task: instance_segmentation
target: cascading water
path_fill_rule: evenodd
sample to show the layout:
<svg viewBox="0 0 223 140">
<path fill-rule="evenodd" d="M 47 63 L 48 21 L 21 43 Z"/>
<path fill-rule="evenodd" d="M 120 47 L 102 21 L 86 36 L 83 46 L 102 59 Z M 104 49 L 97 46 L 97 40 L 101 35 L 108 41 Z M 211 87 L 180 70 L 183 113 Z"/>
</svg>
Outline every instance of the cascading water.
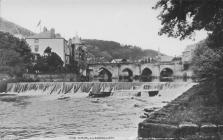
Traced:
<svg viewBox="0 0 223 140">
<path fill-rule="evenodd" d="M 178 82 L 178 83 L 163 82 L 139 83 L 129 83 L 125 82 L 121 83 L 109 83 L 105 82 L 101 83 L 102 82 L 95 83 L 83 82 L 47 82 L 41 83 L 43 82 L 38 82 L 36 83 L 11 83 L 7 85 L 7 93 L 11 93 L 21 95 L 60 95 L 64 94 L 68 95 L 84 93 L 88 93 L 90 92 L 93 94 L 99 94 L 103 92 L 111 92 L 111 96 L 136 96 L 139 92 L 143 91 L 149 91 L 156 90 L 159 92 L 159 96 L 165 92 L 178 92 L 176 91 L 183 88 L 187 89 L 193 84 L 189 83 L 183 83 Z M 148 94 L 144 92 L 142 92 L 140 96 L 147 96 Z"/>
</svg>

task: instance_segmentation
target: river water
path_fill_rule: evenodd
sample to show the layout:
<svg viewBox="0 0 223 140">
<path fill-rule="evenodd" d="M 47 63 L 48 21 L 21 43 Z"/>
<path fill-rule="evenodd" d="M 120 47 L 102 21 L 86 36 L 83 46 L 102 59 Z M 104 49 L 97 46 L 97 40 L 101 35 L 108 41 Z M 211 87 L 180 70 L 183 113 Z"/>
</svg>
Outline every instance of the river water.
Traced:
<svg viewBox="0 0 223 140">
<path fill-rule="evenodd" d="M 87 96 L 78 96 L 62 100 L 59 100 L 52 95 L 38 96 L 27 96 L 27 94 L 21 95 L 0 94 L 0 139 L 30 139 L 34 140 L 43 139 L 78 139 L 82 140 L 89 139 L 106 139 L 129 140 L 135 140 L 137 135 L 137 124 L 144 119 L 139 118 L 144 113 L 143 108 L 161 107 L 167 104 L 165 103 L 174 99 L 192 86 L 192 84 L 183 84 L 183 86 L 172 88 L 167 88 L 159 92 L 159 96 L 153 97 L 143 97 L 119 96 L 117 95 L 104 98 L 89 98 Z"/>
</svg>

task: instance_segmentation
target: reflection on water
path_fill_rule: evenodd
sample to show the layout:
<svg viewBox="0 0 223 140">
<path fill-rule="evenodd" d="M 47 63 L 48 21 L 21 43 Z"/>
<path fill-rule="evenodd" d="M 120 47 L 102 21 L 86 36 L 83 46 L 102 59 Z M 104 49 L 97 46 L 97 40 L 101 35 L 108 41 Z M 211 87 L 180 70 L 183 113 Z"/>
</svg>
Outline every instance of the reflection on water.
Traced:
<svg viewBox="0 0 223 140">
<path fill-rule="evenodd" d="M 0 139 L 2 138 L 13 137 L 13 139 L 35 138 L 42 138 L 66 136 L 83 135 L 96 135 L 117 136 L 124 135 L 127 137 L 136 137 L 137 133 L 137 126 L 141 119 L 138 117 L 143 113 L 143 109 L 147 107 L 160 107 L 164 105 L 163 101 L 169 101 L 179 96 L 182 92 L 190 87 L 190 85 L 179 87 L 179 89 L 172 86 L 159 92 L 160 95 L 155 97 L 134 97 L 126 96 L 122 97 L 116 96 L 112 96 L 105 98 L 98 98 L 100 99 L 83 97 L 79 98 L 70 98 L 63 100 L 53 99 L 54 95 L 36 96 L 0 95 Z"/>
</svg>

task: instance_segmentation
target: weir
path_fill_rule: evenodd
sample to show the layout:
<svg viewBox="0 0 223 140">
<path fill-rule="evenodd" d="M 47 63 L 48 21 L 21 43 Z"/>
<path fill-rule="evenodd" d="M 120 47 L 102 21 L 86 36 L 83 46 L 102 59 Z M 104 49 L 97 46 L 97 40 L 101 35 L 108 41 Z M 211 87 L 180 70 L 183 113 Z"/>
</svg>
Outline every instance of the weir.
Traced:
<svg viewBox="0 0 223 140">
<path fill-rule="evenodd" d="M 170 82 L 93 82 L 95 83 L 89 82 L 34 82 L 28 83 L 9 83 L 7 86 L 7 93 L 20 94 L 22 94 L 21 95 L 25 93 L 28 95 L 71 95 L 79 93 L 86 93 L 89 95 L 95 95 L 102 94 L 110 92 L 109 96 L 135 96 L 139 95 L 142 96 L 147 96 L 150 91 L 152 92 L 157 91 L 161 93 L 162 92 L 177 92 L 176 89 L 181 88 L 185 89 L 185 90 L 190 88 L 193 84 L 194 83 L 176 82 L 178 83 Z M 145 91 L 147 92 L 146 95 L 145 95 Z"/>
</svg>

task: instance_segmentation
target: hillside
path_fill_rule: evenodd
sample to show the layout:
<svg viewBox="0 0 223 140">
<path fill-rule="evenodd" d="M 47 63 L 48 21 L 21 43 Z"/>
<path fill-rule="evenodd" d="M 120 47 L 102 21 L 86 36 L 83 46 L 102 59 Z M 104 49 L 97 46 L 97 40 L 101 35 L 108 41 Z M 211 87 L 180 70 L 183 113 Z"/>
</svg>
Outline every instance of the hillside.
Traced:
<svg viewBox="0 0 223 140">
<path fill-rule="evenodd" d="M 158 54 L 158 52 L 150 49 L 143 50 L 139 47 L 130 45 L 121 45 L 120 43 L 113 41 L 108 41 L 92 39 L 85 39 L 83 40 L 87 46 L 88 50 L 89 53 L 97 57 L 103 57 L 106 61 L 110 61 L 113 59 L 123 59 L 138 60 L 143 58 L 144 57 L 149 57 L 153 58 L 157 56 Z M 0 19 L 0 31 L 7 32 L 14 35 L 18 37 L 22 35 L 24 37 L 30 36 L 35 34 L 33 32 L 14 23 L 1 18 Z"/>
<path fill-rule="evenodd" d="M 121 45 L 120 43 L 112 41 L 108 41 L 92 39 L 85 39 L 84 42 L 86 43 L 88 51 L 89 52 L 95 56 L 101 57 L 105 57 L 106 60 L 110 61 L 110 60 L 119 58 L 120 59 L 125 59 L 136 60 L 141 59 L 144 57 L 149 57 L 153 58 L 157 56 L 159 52 L 149 49 L 144 50 L 139 47 L 135 46 L 127 45 Z"/>
<path fill-rule="evenodd" d="M 21 35 L 25 37 L 30 36 L 35 34 L 31 31 L 16 24 L 12 22 L 6 20 L 2 18 L 0 18 L 0 31 L 7 32 L 13 35 Z"/>
</svg>

